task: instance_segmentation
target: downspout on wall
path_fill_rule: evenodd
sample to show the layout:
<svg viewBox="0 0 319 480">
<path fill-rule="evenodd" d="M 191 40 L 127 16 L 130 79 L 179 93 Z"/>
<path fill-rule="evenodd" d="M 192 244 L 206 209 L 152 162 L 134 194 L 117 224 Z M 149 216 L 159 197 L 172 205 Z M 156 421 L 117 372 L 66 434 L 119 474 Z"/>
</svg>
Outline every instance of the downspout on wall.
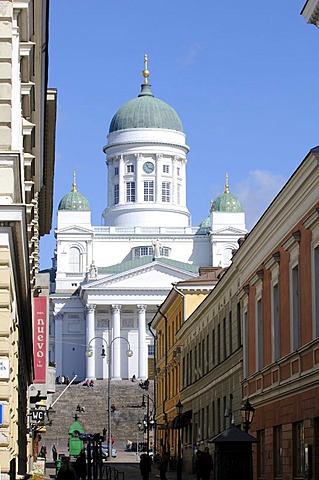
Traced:
<svg viewBox="0 0 319 480">
<path fill-rule="evenodd" d="M 183 300 L 183 323 L 185 322 L 186 316 L 186 298 L 185 294 L 182 293 L 176 286 L 176 284 L 172 284 L 173 288 L 178 294 L 182 296 Z"/>
<path fill-rule="evenodd" d="M 168 355 L 168 351 L 167 344 L 168 340 L 167 337 L 168 319 L 165 314 L 161 311 L 161 306 L 163 305 L 159 305 L 158 308 L 157 312 L 154 316 L 152 320 L 148 325 L 150 330 L 153 320 L 158 313 L 165 319 L 164 326 L 165 343 L 164 347 L 165 353 L 165 361 L 164 388 L 163 411 L 163 416 L 165 420 L 167 418 L 165 410 L 165 408 L 167 400 L 167 377 Z M 165 450 L 167 447 L 167 430 L 165 430 Z M 157 340 L 157 336 L 154 336 L 153 332 L 151 332 L 155 340 Z M 154 358 L 157 358 L 155 357 L 156 351 L 156 347 L 155 345 L 154 354 Z M 154 386 L 154 396 L 155 394 L 155 390 L 156 388 L 154 384 Z M 156 364 L 156 359 L 155 362 Z"/>
</svg>

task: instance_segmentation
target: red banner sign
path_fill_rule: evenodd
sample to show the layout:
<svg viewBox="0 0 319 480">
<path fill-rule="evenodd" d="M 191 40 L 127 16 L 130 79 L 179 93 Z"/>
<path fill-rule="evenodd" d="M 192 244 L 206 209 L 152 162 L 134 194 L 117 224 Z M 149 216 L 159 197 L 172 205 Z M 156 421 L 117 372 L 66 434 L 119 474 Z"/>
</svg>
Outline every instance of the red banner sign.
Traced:
<svg viewBox="0 0 319 480">
<path fill-rule="evenodd" d="M 34 320 L 33 337 L 34 367 L 34 383 L 46 383 L 47 350 L 47 298 L 43 296 L 44 297 L 34 297 Z"/>
</svg>

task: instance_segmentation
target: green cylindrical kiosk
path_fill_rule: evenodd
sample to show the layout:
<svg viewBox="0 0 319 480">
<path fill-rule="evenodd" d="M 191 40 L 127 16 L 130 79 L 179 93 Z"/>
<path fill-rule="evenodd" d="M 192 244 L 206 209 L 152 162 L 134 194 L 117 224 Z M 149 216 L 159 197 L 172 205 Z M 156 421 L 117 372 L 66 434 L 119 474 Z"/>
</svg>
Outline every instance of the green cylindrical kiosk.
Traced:
<svg viewBox="0 0 319 480">
<path fill-rule="evenodd" d="M 70 426 L 68 431 L 69 437 L 68 445 L 70 458 L 71 457 L 80 455 L 81 452 L 83 448 L 83 442 L 80 438 L 80 434 L 84 434 L 84 429 L 80 423 L 76 419 Z"/>
<path fill-rule="evenodd" d="M 62 462 L 60 461 L 62 460 L 58 459 L 56 460 L 55 461 L 55 476 L 56 478 L 61 467 Z"/>
</svg>

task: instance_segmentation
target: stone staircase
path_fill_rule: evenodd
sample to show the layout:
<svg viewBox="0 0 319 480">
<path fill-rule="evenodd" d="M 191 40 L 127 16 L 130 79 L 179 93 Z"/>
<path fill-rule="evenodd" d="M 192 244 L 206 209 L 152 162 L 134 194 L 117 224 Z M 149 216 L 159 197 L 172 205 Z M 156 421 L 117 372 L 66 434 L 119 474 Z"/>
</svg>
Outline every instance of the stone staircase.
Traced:
<svg viewBox="0 0 319 480">
<path fill-rule="evenodd" d="M 108 424 L 108 419 L 107 406 L 108 400 L 107 396 L 108 386 L 107 380 L 96 380 L 93 388 L 82 386 L 82 383 L 70 386 L 55 404 L 54 409 L 56 413 L 54 420 L 51 426 L 46 426 L 46 431 L 43 435 L 43 442 L 49 445 L 56 443 L 67 443 L 68 435 L 68 430 L 74 419 L 75 414 L 78 414 L 78 420 L 84 428 L 85 432 L 93 434 L 98 432 L 102 435 L 103 428 L 107 428 Z M 121 380 L 119 381 L 111 380 L 111 404 L 115 404 L 116 410 L 111 413 L 112 423 L 112 435 L 115 440 L 115 447 L 120 450 L 124 449 L 128 439 L 133 442 L 142 441 L 143 433 L 139 432 L 138 425 L 139 420 L 143 421 L 143 417 L 146 412 L 146 407 L 141 407 L 143 395 L 149 394 L 153 399 L 153 383 L 151 380 L 148 391 L 143 390 L 139 385 L 139 382 L 133 382 L 129 380 Z M 53 397 L 53 403 L 64 389 L 66 385 L 56 385 L 56 391 Z M 85 410 L 82 414 L 76 411 L 78 404 Z M 150 400 L 150 413 L 154 405 Z M 147 401 L 145 396 L 145 402 L 147 406 Z"/>
</svg>

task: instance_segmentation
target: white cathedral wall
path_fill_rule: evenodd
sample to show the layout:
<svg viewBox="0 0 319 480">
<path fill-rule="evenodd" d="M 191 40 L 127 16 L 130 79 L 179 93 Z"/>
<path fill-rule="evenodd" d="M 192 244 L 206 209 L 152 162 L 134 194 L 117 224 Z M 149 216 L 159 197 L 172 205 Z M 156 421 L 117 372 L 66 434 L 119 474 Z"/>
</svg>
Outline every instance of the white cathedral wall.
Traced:
<svg viewBox="0 0 319 480">
<path fill-rule="evenodd" d="M 58 212 L 57 219 L 57 229 L 61 229 L 71 225 L 80 226 L 87 228 L 91 228 L 91 211 L 72 211 L 64 210 Z"/>
<path fill-rule="evenodd" d="M 175 131 L 175 130 L 151 128 L 143 129 L 145 128 L 136 128 L 132 129 L 129 129 L 112 132 L 107 135 L 108 144 L 103 150 L 108 154 L 119 154 L 121 145 L 122 151 L 126 153 L 129 151 L 127 144 L 135 145 L 138 144 L 140 149 L 140 145 L 153 144 L 152 149 L 154 152 L 154 145 L 168 146 L 183 149 L 186 154 L 189 150 L 189 148 L 186 144 L 186 135 L 182 132 Z"/>
<path fill-rule="evenodd" d="M 93 257 L 97 267 L 104 267 L 117 264 L 123 261 L 128 261 L 133 259 L 132 249 L 141 246 L 152 246 L 152 242 L 158 239 L 162 246 L 170 249 L 170 258 L 179 261 L 189 263 L 200 266 L 207 266 L 211 264 L 209 236 L 192 235 L 183 237 L 182 236 L 156 237 L 143 237 L 135 235 L 129 236 L 120 236 L 109 238 L 105 237 L 94 242 L 93 251 Z"/>
<path fill-rule="evenodd" d="M 246 231 L 245 220 L 245 212 L 238 212 L 234 213 L 230 212 L 211 212 L 210 216 L 211 224 L 212 231 L 215 231 L 219 229 L 222 229 L 229 226 L 233 228 L 238 228 L 238 229 Z"/>
</svg>

